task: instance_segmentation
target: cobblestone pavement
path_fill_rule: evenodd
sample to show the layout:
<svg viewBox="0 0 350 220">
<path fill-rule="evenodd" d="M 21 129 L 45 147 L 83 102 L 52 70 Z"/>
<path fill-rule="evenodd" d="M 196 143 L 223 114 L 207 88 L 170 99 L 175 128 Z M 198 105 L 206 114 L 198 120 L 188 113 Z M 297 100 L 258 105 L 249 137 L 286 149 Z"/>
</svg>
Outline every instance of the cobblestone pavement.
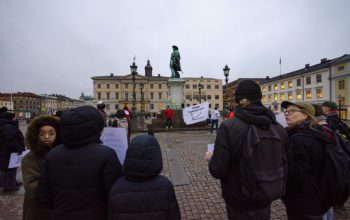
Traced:
<svg viewBox="0 0 350 220">
<path fill-rule="evenodd" d="M 199 132 L 201 131 L 192 132 L 188 132 L 157 133 L 156 136 L 162 148 L 164 166 L 162 174 L 170 178 L 171 174 L 169 170 L 169 162 L 167 158 L 167 151 L 171 149 L 175 150 L 190 180 L 190 185 L 175 186 L 175 190 L 181 211 L 182 219 L 227 219 L 224 202 L 221 196 L 221 191 L 219 181 L 211 177 L 207 168 L 207 163 L 204 159 L 204 155 L 207 149 L 207 144 L 215 142 L 215 135 L 208 132 Z M 21 219 L 22 214 L 23 192 L 3 194 L 1 189 L 0 194 L 0 220 L 14 220 Z M 281 201 L 275 201 L 272 206 L 271 215 L 271 219 L 275 220 L 282 219 L 286 219 L 285 208 Z M 335 220 L 350 219 L 350 199 L 342 210 L 336 210 Z"/>
</svg>

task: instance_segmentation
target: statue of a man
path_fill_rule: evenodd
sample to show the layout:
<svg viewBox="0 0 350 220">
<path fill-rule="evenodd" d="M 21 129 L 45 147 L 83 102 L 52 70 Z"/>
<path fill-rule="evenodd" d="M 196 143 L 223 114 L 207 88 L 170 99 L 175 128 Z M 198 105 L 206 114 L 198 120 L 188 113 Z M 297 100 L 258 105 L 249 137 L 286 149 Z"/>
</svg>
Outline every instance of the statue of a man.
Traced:
<svg viewBox="0 0 350 220">
<path fill-rule="evenodd" d="M 180 73 L 179 75 L 178 71 L 181 71 L 180 59 L 180 54 L 177 46 L 173 45 L 172 48 L 173 48 L 173 52 L 172 52 L 170 60 L 171 78 L 180 78 Z"/>
</svg>

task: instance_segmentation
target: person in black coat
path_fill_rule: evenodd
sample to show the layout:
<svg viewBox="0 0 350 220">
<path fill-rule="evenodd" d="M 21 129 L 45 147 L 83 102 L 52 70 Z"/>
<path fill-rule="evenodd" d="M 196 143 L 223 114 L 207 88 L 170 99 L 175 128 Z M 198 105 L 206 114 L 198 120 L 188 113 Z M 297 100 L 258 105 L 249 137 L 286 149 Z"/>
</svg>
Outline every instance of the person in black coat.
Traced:
<svg viewBox="0 0 350 220">
<path fill-rule="evenodd" d="M 318 220 L 316 219 L 322 220 L 322 217 L 330 207 L 330 203 L 326 201 L 319 191 L 317 190 L 317 186 L 323 173 L 322 167 L 324 156 L 324 143 L 330 143 L 329 138 L 318 127 L 317 122 L 315 119 L 315 110 L 313 106 L 306 102 L 296 102 L 294 103 L 285 101 L 280 105 L 287 110 L 284 112 L 288 126 L 287 130 L 293 145 L 291 149 L 288 153 L 288 167 L 289 169 L 286 193 L 284 200 L 288 217 L 291 220 L 309 219 Z"/>
<path fill-rule="evenodd" d="M 140 135 L 133 139 L 127 151 L 124 166 L 124 176 L 117 180 L 112 189 L 109 198 L 109 212 L 108 217 L 110 220 L 137 219 L 154 219 L 161 220 L 172 219 L 176 220 L 181 219 L 181 216 L 172 183 L 166 177 L 159 175 L 163 167 L 161 151 L 158 141 L 153 136 L 147 135 Z"/>
<path fill-rule="evenodd" d="M 236 92 L 236 101 L 239 105 L 235 113 L 235 117 L 222 122 L 218 130 L 213 154 L 207 152 L 206 159 L 209 160 L 209 173 L 215 178 L 220 179 L 222 191 L 222 195 L 225 201 L 228 217 L 230 219 L 270 219 L 271 202 L 258 202 L 247 198 L 242 191 L 242 185 L 238 177 L 238 171 L 237 167 L 242 163 L 243 148 L 247 139 L 254 139 L 247 133 L 251 124 L 257 127 L 265 127 L 274 126 L 282 141 L 286 152 L 290 144 L 288 135 L 284 128 L 277 122 L 274 113 L 262 105 L 261 100 L 262 96 L 260 86 L 251 80 L 244 80 L 238 86 Z M 277 158 L 281 160 L 284 158 Z"/>
<path fill-rule="evenodd" d="M 20 153 L 25 150 L 24 139 L 23 135 L 19 128 L 18 121 L 14 120 L 16 114 L 8 112 L 6 107 L 0 108 L 0 162 L 1 180 L 3 187 L 3 192 L 9 192 L 19 190 L 19 186 L 21 183 L 16 182 L 16 174 L 17 168 L 8 169 L 11 153 Z"/>
<path fill-rule="evenodd" d="M 53 209 L 53 219 L 76 220 L 82 219 L 87 220 L 102 220 L 107 218 L 107 202 L 109 193 L 113 184 L 122 174 L 122 167 L 114 150 L 110 148 L 100 144 L 100 136 L 104 126 L 104 122 L 98 110 L 90 106 L 83 106 L 64 112 L 61 118 L 60 124 L 63 144 L 56 147 L 47 154 L 38 186 L 36 194 L 36 199 L 39 204 L 44 207 Z"/>
</svg>

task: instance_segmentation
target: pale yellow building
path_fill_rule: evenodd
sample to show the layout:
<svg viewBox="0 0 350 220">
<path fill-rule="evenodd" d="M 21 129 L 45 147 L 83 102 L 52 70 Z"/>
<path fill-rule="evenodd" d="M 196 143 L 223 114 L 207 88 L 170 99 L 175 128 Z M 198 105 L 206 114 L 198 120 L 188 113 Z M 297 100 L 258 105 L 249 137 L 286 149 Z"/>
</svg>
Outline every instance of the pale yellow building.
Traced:
<svg viewBox="0 0 350 220">
<path fill-rule="evenodd" d="M 107 114 L 114 114 L 119 109 L 123 109 L 126 105 L 130 110 L 132 109 L 133 93 L 133 78 L 132 74 L 122 75 L 115 75 L 112 73 L 107 76 L 94 76 L 90 78 L 93 80 L 93 88 L 94 106 L 98 101 L 102 101 L 107 105 L 105 110 Z M 135 75 L 136 111 L 139 112 L 141 111 L 155 115 L 161 113 L 162 110 L 166 109 L 168 101 L 168 84 L 169 77 L 164 77 L 159 74 L 153 77 L 152 68 L 148 60 L 145 69 L 145 76 L 138 73 Z M 209 78 L 184 78 L 185 82 L 184 89 L 185 100 L 184 107 L 194 105 L 199 103 L 199 97 L 198 83 L 201 82 L 204 86 L 201 91 L 202 95 L 202 102 L 207 99 L 213 108 L 217 105 L 221 111 L 222 109 L 222 80 Z"/>
</svg>

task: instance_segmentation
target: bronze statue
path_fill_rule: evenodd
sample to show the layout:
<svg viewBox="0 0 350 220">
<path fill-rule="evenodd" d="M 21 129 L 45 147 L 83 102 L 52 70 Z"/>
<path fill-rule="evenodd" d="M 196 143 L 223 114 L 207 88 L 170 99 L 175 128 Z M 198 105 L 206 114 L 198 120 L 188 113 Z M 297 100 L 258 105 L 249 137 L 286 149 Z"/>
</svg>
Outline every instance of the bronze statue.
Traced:
<svg viewBox="0 0 350 220">
<path fill-rule="evenodd" d="M 173 45 L 172 48 L 173 48 L 173 52 L 172 52 L 170 60 L 171 78 L 180 78 L 180 73 L 179 75 L 178 71 L 181 71 L 180 59 L 180 54 L 177 46 Z"/>
</svg>

